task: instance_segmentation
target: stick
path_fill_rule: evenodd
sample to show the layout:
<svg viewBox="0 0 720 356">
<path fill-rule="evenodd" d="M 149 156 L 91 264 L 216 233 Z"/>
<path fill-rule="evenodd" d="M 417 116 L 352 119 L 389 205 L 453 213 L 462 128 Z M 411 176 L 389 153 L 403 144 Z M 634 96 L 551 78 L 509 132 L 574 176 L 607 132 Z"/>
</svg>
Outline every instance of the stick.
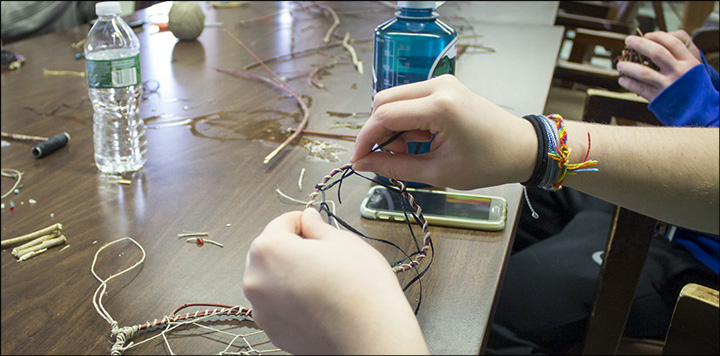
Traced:
<svg viewBox="0 0 720 356">
<path fill-rule="evenodd" d="M 243 69 L 246 70 L 250 69 L 263 63 L 269 63 L 274 61 L 283 60 L 286 56 L 288 59 L 292 59 L 316 53 L 325 49 L 328 49 L 342 44 L 338 41 L 331 43 L 325 45 L 287 54 L 277 56 L 255 62 L 244 66 Z"/>
<path fill-rule="evenodd" d="M 31 247 L 23 250 L 18 251 L 14 256 L 19 258 L 33 252 L 39 253 L 38 251 L 45 249 L 45 250 L 49 248 L 63 244 L 67 242 L 66 237 L 63 235 L 59 236 L 59 237 L 45 241 L 40 244 Z"/>
<path fill-rule="evenodd" d="M 28 259 L 46 251 L 48 249 L 44 249 L 37 251 L 33 251 L 23 255 L 20 258 L 19 256 L 18 262 L 24 261 Z"/>
<path fill-rule="evenodd" d="M 59 236 L 61 231 L 57 230 L 50 233 L 50 234 L 39 237 L 29 242 L 17 247 L 12 250 L 12 254 L 17 257 L 18 253 L 16 252 L 23 250 L 41 243 Z"/>
<path fill-rule="evenodd" d="M 350 53 L 352 60 L 352 61 L 356 68 L 359 74 L 363 74 L 363 62 L 358 60 L 357 57 L 355 50 L 348 42 L 350 38 L 350 34 L 351 33 L 347 32 L 342 42 L 343 47 L 345 47 Z"/>
<path fill-rule="evenodd" d="M 309 116 L 309 110 L 305 103 L 290 85 L 282 81 L 280 77 L 262 62 L 240 39 L 233 35 L 228 30 L 223 30 L 237 42 L 252 56 L 269 72 L 281 82 L 277 83 L 261 76 L 253 76 L 257 79 L 260 79 L 278 87 L 290 93 L 298 102 L 304 112 L 304 116 L 295 133 L 294 133 L 289 137 L 277 148 L 264 158 L 264 164 L 267 164 L 278 152 L 284 148 L 298 136 L 306 126 Z M 249 77 L 253 77 L 250 73 L 246 73 L 237 71 L 221 70 L 232 74 Z"/>
<path fill-rule="evenodd" d="M 338 16 L 333 9 L 328 6 L 324 5 L 319 5 L 317 6 L 327 11 L 333 16 L 334 20 L 334 22 L 328 30 L 323 40 L 325 43 L 329 43 L 330 38 L 340 23 Z"/>
<path fill-rule="evenodd" d="M 8 138 L 17 140 L 22 141 L 36 141 L 40 142 L 48 140 L 48 138 L 47 137 L 35 136 L 19 134 L 13 134 L 5 132 L 1 132 L 1 136 L 4 138 Z"/>
<path fill-rule="evenodd" d="M 352 139 L 356 139 L 357 135 L 348 134 L 332 133 L 315 131 L 303 130 L 303 133 L 306 134 L 321 136 L 329 137 L 342 138 Z M 288 131 L 292 132 L 296 130 L 293 128 L 288 128 Z"/>
<path fill-rule="evenodd" d="M 0 244 L 0 248 L 7 248 L 17 244 L 23 243 L 34 239 L 41 236 L 49 234 L 54 231 L 62 229 L 62 225 L 60 223 L 56 223 L 56 224 L 29 234 L 14 238 L 1 241 Z"/>
<path fill-rule="evenodd" d="M 178 238 L 189 237 L 196 237 L 201 236 L 199 237 L 205 236 L 205 237 L 210 235 L 206 232 L 198 232 L 194 233 L 188 233 L 178 234 Z"/>
</svg>

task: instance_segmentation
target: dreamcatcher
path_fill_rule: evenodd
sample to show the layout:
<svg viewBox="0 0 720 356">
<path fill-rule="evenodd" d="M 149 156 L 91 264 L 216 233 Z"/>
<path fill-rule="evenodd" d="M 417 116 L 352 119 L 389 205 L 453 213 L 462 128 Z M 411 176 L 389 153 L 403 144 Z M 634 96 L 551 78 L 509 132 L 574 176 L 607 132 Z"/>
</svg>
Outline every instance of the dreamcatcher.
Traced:
<svg viewBox="0 0 720 356">
<path fill-rule="evenodd" d="M 219 354 L 257 354 L 278 353 L 282 351 L 271 344 L 262 330 L 254 326 L 251 309 L 246 307 L 209 303 L 190 303 L 181 305 L 168 315 L 140 324 L 128 326 L 121 326 L 104 307 L 102 301 L 107 289 L 107 282 L 139 266 L 145 261 L 146 253 L 142 246 L 131 237 L 125 237 L 104 245 L 96 252 L 91 268 L 92 273 L 100 283 L 93 296 L 93 303 L 97 312 L 111 325 L 111 336 L 113 340 L 111 355 L 120 355 L 129 349 L 161 337 L 170 353 L 174 354 L 170 341 L 170 333 L 182 326 L 189 325 L 199 327 L 209 332 L 225 334 L 227 340 L 222 341 L 227 345 Z M 403 258 L 391 264 L 392 270 L 397 273 L 413 270 L 417 274 L 403 286 L 404 292 L 422 277 L 429 269 L 432 259 L 427 263 L 422 271 L 417 270 L 422 260 L 432 254 L 433 249 L 428 224 L 413 197 L 405 188 L 405 183 L 390 178 L 391 185 L 376 181 L 404 197 L 403 208 L 405 212 L 406 220 L 416 248 L 414 252 L 408 253 L 391 241 L 373 238 L 362 233 L 339 218 L 326 199 L 326 192 L 336 186 L 339 204 L 341 183 L 350 176 L 355 175 L 374 181 L 353 170 L 349 163 L 332 171 L 317 184 L 305 207 L 317 206 L 318 210 L 325 213 L 329 223 L 337 224 L 365 238 L 391 245 L 404 254 Z M 109 246 L 125 240 L 134 243 L 142 253 L 141 259 L 133 265 L 122 271 L 103 279 L 94 271 L 100 252 Z M 241 331 L 228 332 L 212 325 L 221 321 L 233 321 L 242 325 Z M 416 240 L 411 223 L 410 217 L 421 226 L 423 234 L 421 241 Z M 137 335 L 160 330 L 157 334 L 137 342 L 132 341 Z M 422 297 L 422 288 L 420 284 L 420 296 L 415 307 L 415 314 L 419 309 Z M 192 308 L 206 308 L 193 312 L 180 312 Z M 380 149 L 393 139 L 375 148 Z"/>
</svg>

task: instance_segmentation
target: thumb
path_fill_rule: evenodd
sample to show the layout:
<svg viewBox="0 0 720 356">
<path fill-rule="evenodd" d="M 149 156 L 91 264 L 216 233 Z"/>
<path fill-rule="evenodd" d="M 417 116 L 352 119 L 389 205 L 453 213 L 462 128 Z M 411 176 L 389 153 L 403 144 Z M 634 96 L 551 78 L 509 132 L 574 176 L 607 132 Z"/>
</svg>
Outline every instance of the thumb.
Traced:
<svg viewBox="0 0 720 356">
<path fill-rule="evenodd" d="M 326 239 L 340 231 L 331 225 L 324 221 L 320 213 L 315 208 L 308 208 L 303 211 L 301 218 L 301 230 L 300 235 L 308 239 Z"/>
</svg>

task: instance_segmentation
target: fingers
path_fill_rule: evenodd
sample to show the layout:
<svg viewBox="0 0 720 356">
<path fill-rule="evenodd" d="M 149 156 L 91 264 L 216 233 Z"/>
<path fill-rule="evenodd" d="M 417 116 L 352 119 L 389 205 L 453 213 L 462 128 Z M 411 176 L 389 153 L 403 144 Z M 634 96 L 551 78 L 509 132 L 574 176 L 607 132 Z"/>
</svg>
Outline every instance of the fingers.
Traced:
<svg viewBox="0 0 720 356">
<path fill-rule="evenodd" d="M 624 76 L 619 78 L 618 83 L 623 87 L 632 92 L 633 92 L 650 101 L 661 91 L 656 87 L 652 86 L 629 77 Z"/>
<path fill-rule="evenodd" d="M 670 51 L 670 50 L 654 40 L 637 36 L 628 36 L 625 41 L 625 44 L 630 48 L 634 49 L 642 55 L 647 57 L 651 60 L 663 70 L 669 68 L 675 56 Z"/>
<path fill-rule="evenodd" d="M 380 91 L 375 95 L 373 103 L 373 111 L 386 103 L 391 102 L 421 98 L 430 95 L 433 89 L 433 86 L 428 84 L 427 81 L 420 82 L 402 85 Z"/>
<path fill-rule="evenodd" d="M 325 221 L 317 210 L 313 208 L 307 208 L 302 212 L 301 221 L 301 236 L 307 239 L 322 239 L 331 238 L 340 232 L 340 231 Z"/>
<path fill-rule="evenodd" d="M 353 163 L 353 169 L 360 171 L 368 171 L 373 172 L 382 176 L 403 180 L 434 184 L 430 176 L 429 161 L 431 159 L 432 153 L 425 155 L 395 154 L 384 152 L 373 152 L 364 156 Z"/>
<path fill-rule="evenodd" d="M 264 235 L 273 236 L 277 236 L 291 234 L 298 235 L 301 230 L 301 217 L 302 213 L 298 211 L 294 211 L 285 213 L 277 217 L 267 224 L 263 232 L 259 237 Z"/>
<path fill-rule="evenodd" d="M 647 34 L 645 38 L 655 42 L 659 44 L 668 50 L 676 60 L 687 60 L 693 58 L 692 52 L 690 53 L 688 45 L 681 39 L 671 34 L 664 32 L 652 32 Z M 692 43 L 691 39 L 689 43 Z"/>
<path fill-rule="evenodd" d="M 689 34 L 684 30 L 680 29 L 669 33 L 674 36 L 680 40 L 688 49 L 693 56 L 697 61 L 702 62 L 702 57 L 700 52 L 698 48 L 697 48 Z"/>
<path fill-rule="evenodd" d="M 376 108 L 372 116 L 365 124 L 356 138 L 355 146 L 350 161 L 354 162 L 371 151 L 375 144 L 381 144 L 399 132 L 406 131 L 403 138 L 406 142 L 419 141 L 429 141 L 432 133 L 439 132 L 440 128 L 436 119 L 436 113 L 439 109 L 436 100 L 426 97 L 422 98 L 390 102 Z M 404 150 L 400 144 L 396 144 L 386 149 Z"/>
</svg>

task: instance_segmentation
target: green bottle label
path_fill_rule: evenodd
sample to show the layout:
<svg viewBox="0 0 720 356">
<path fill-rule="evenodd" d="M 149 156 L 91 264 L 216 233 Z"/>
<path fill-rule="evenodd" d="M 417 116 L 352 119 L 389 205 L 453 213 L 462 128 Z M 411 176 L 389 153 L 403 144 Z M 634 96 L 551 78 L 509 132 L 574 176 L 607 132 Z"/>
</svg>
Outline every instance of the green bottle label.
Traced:
<svg viewBox="0 0 720 356">
<path fill-rule="evenodd" d="M 445 74 L 455 74 L 457 52 L 456 48 L 457 40 L 456 36 L 444 49 L 442 53 L 438 56 L 432 66 L 427 79 L 429 79 Z"/>
<path fill-rule="evenodd" d="M 110 60 L 86 60 L 86 64 L 88 83 L 89 88 L 119 88 L 137 85 L 141 80 L 139 54 L 132 57 Z"/>
</svg>

